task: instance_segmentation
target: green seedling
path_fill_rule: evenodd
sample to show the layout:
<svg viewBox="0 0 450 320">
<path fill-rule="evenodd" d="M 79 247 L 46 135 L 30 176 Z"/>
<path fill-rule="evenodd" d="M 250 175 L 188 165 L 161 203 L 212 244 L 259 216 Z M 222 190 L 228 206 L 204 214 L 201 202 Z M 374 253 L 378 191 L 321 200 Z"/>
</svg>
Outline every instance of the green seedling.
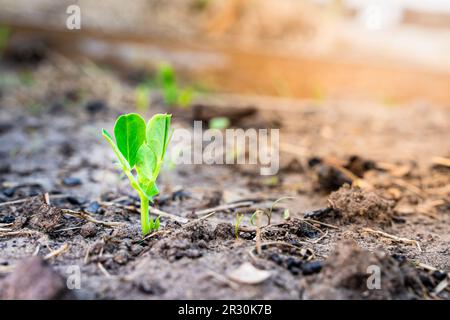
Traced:
<svg viewBox="0 0 450 320">
<path fill-rule="evenodd" d="M 211 119 L 210 119 L 208 124 L 210 129 L 215 129 L 222 130 L 227 128 L 230 126 L 230 122 L 229 118 L 225 117 L 215 117 Z"/>
<path fill-rule="evenodd" d="M 153 197 L 159 193 L 156 182 L 170 138 L 169 134 L 171 118 L 171 115 L 165 114 L 156 114 L 146 124 L 143 118 L 137 114 L 132 113 L 121 115 L 116 121 L 114 128 L 115 143 L 111 136 L 106 130 L 102 129 L 102 134 L 111 146 L 118 159 L 118 164 L 128 178 L 131 186 L 139 195 L 141 207 L 141 220 L 142 234 L 146 235 L 151 232 L 159 229 L 159 217 L 154 220 L 149 217 L 149 202 L 153 202 Z M 136 175 L 132 174 L 135 169 Z"/>
<path fill-rule="evenodd" d="M 278 203 L 284 200 L 290 199 L 294 199 L 294 197 L 288 196 L 284 196 L 286 197 L 282 197 L 273 202 L 271 207 L 268 213 L 268 224 L 272 223 L 271 222 L 272 214 L 273 210 Z"/>
<path fill-rule="evenodd" d="M 236 217 L 235 226 L 234 225 L 235 229 L 235 236 L 237 240 L 239 237 L 239 228 L 242 221 L 244 217 L 244 214 L 240 213 L 237 213 Z"/>
<path fill-rule="evenodd" d="M 0 55 L 2 55 L 8 43 L 10 38 L 11 32 L 10 28 L 6 26 L 0 26 Z"/>
<path fill-rule="evenodd" d="M 273 211 L 276 205 L 280 202 L 287 199 L 294 199 L 294 197 L 286 196 L 284 197 L 279 198 L 273 202 L 269 211 L 263 210 L 265 211 L 261 211 L 267 216 L 268 221 L 267 225 L 270 225 Z M 283 212 L 283 218 L 287 220 L 288 219 L 290 218 L 290 213 L 288 209 L 285 209 Z M 251 224 L 255 225 L 256 211 L 250 218 L 250 220 Z"/>
<path fill-rule="evenodd" d="M 211 0 L 192 0 L 190 3 L 190 8 L 195 11 L 203 11 L 207 9 L 209 7 L 210 3 Z"/>
<path fill-rule="evenodd" d="M 150 94 L 151 89 L 150 88 L 147 84 L 143 83 L 136 88 L 135 93 L 135 101 L 136 109 L 142 112 L 146 111 L 147 110 L 149 106 L 150 98 L 151 92 Z"/>
<path fill-rule="evenodd" d="M 290 218 L 290 213 L 289 209 L 285 209 L 283 212 L 283 219 L 285 220 L 289 220 Z"/>
<path fill-rule="evenodd" d="M 170 106 L 179 106 L 184 108 L 188 107 L 191 103 L 194 93 L 194 91 L 190 88 L 180 88 L 177 82 L 175 72 L 171 65 L 164 63 L 159 66 L 157 72 L 156 78 L 156 82 L 157 86 L 161 89 L 165 103 Z"/>
<path fill-rule="evenodd" d="M 194 95 L 194 91 L 193 89 L 188 87 L 188 88 L 181 89 L 178 95 L 178 105 L 183 108 L 188 108 L 191 104 Z"/>
</svg>

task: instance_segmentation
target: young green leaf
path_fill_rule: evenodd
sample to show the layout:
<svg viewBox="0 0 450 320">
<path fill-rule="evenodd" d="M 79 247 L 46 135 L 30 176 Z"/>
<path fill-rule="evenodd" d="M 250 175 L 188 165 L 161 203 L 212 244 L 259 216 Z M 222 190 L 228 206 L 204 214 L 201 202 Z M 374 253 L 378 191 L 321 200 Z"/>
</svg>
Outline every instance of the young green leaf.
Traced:
<svg viewBox="0 0 450 320">
<path fill-rule="evenodd" d="M 209 128 L 212 129 L 218 129 L 220 130 L 228 128 L 230 126 L 230 122 L 229 118 L 225 117 L 215 117 L 209 120 Z"/>
<path fill-rule="evenodd" d="M 154 151 L 148 144 L 144 143 L 140 147 L 137 153 L 136 160 L 136 170 L 139 178 L 142 178 L 148 180 L 156 180 L 155 173 L 157 166 L 158 159 Z"/>
<path fill-rule="evenodd" d="M 159 193 L 159 189 L 158 189 L 156 184 L 155 181 L 148 180 L 144 179 L 140 179 L 139 183 L 139 187 L 149 201 L 153 202 L 152 198 L 158 194 Z"/>
<path fill-rule="evenodd" d="M 171 115 L 165 114 L 157 114 L 152 117 L 147 124 L 146 135 L 147 144 L 152 148 L 156 155 L 158 162 L 162 162 L 169 140 L 169 131 L 171 119 Z"/>
<path fill-rule="evenodd" d="M 130 166 L 128 162 L 124 157 L 113 140 L 110 134 L 104 129 L 102 129 L 102 134 L 111 146 L 117 157 L 121 165 L 124 170 L 131 170 Z"/>
<path fill-rule="evenodd" d="M 160 227 L 160 217 L 158 216 L 155 220 L 154 230 L 157 231 Z"/>
<path fill-rule="evenodd" d="M 117 120 L 114 129 L 114 134 L 116 139 L 117 147 L 128 162 L 131 168 L 133 168 L 135 164 L 138 151 L 141 146 L 145 141 L 145 133 L 146 127 L 145 122 L 143 118 L 137 114 L 131 113 L 132 114 L 121 115 Z"/>
<path fill-rule="evenodd" d="M 144 142 L 139 149 L 137 154 L 136 165 L 136 169 L 138 176 L 138 181 L 140 189 L 142 190 L 149 200 L 151 200 L 153 196 L 157 195 L 159 192 L 155 182 L 158 174 L 158 168 L 157 170 L 158 161 L 155 152 Z"/>
</svg>

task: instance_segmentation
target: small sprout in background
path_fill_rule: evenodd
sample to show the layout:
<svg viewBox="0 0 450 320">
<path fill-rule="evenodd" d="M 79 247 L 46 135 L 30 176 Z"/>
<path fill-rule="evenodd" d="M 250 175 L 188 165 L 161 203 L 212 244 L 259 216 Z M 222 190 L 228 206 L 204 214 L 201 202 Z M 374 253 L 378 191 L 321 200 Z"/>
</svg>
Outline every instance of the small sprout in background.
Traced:
<svg viewBox="0 0 450 320">
<path fill-rule="evenodd" d="M 0 56 L 2 56 L 6 47 L 8 43 L 10 38 L 11 32 L 10 28 L 6 26 L 0 26 Z"/>
<path fill-rule="evenodd" d="M 245 215 L 241 213 L 237 213 L 236 215 L 235 228 L 235 236 L 237 240 L 239 237 L 239 228 L 244 216 Z"/>
<path fill-rule="evenodd" d="M 226 117 L 216 117 L 209 120 L 209 128 L 212 129 L 216 129 L 220 130 L 228 128 L 230 125 L 230 120 Z"/>
<path fill-rule="evenodd" d="M 136 89 L 135 90 L 135 105 L 137 110 L 141 112 L 143 112 L 147 111 L 149 106 L 150 100 L 151 90 L 149 85 L 145 83 L 141 83 L 143 84 L 138 85 Z"/>
<path fill-rule="evenodd" d="M 250 222 L 252 225 L 256 225 L 256 223 L 255 219 L 257 218 L 257 214 L 263 214 L 267 216 L 268 218 L 268 222 L 269 220 L 269 216 L 267 211 L 258 209 L 258 210 L 255 211 L 250 218 Z M 266 224 L 268 225 L 271 223 Z"/>
<path fill-rule="evenodd" d="M 102 134 L 111 146 L 119 161 L 119 165 L 130 181 L 131 187 L 137 191 L 141 204 L 141 220 L 142 234 L 146 235 L 151 232 L 159 229 L 159 217 L 154 220 L 149 217 L 149 201 L 152 202 L 153 197 L 159 193 L 156 183 L 170 138 L 169 133 L 171 119 L 171 115 L 165 114 L 156 114 L 146 124 L 143 118 L 137 114 L 132 113 L 120 116 L 116 121 L 114 128 L 114 134 L 116 142 L 114 142 L 111 136 L 106 130 L 102 129 Z M 136 177 L 133 173 L 134 168 L 136 172 Z"/>
<path fill-rule="evenodd" d="M 34 83 L 34 77 L 31 71 L 21 71 L 18 76 L 20 83 L 24 85 L 29 87 L 33 85 Z"/>
<path fill-rule="evenodd" d="M 271 225 L 271 221 L 273 210 L 278 203 L 284 200 L 289 199 L 294 199 L 294 197 L 286 196 L 287 197 L 282 197 L 273 202 L 271 207 L 269 211 L 263 210 L 256 210 L 267 216 L 268 221 L 267 225 Z M 290 218 L 290 213 L 288 209 L 285 209 L 283 212 L 283 218 L 287 220 L 288 219 Z M 250 217 L 250 221 L 252 225 L 255 225 L 255 220 L 257 212 L 256 212 Z"/>
<path fill-rule="evenodd" d="M 165 103 L 170 106 L 177 106 L 181 107 L 186 108 L 191 104 L 194 93 L 194 90 L 190 88 L 180 88 L 177 82 L 175 72 L 170 64 L 164 63 L 159 66 L 156 77 L 156 82 L 157 86 L 161 89 Z"/>
<path fill-rule="evenodd" d="M 194 94 L 194 90 L 191 88 L 185 88 L 180 91 L 178 98 L 178 105 L 183 108 L 188 108 L 191 104 Z"/>
<path fill-rule="evenodd" d="M 157 74 L 157 78 L 156 78 L 158 86 L 161 88 L 165 104 L 172 106 L 177 104 L 178 100 L 178 87 L 176 82 L 175 73 L 171 65 L 167 64 L 161 64 L 158 69 Z"/>
<path fill-rule="evenodd" d="M 279 185 L 280 181 L 279 177 L 275 175 L 271 176 L 265 177 L 261 179 L 261 184 L 268 187 L 274 187 L 278 185 Z"/>
<path fill-rule="evenodd" d="M 272 223 L 271 222 L 272 214 L 273 210 L 278 203 L 284 200 L 290 199 L 294 199 L 294 197 L 288 196 L 284 197 L 282 197 L 273 202 L 268 214 L 268 224 Z"/>
<path fill-rule="evenodd" d="M 285 209 L 283 212 L 283 219 L 285 220 L 289 220 L 290 218 L 290 213 L 289 209 Z"/>
<path fill-rule="evenodd" d="M 191 10 L 196 11 L 203 11 L 207 9 L 209 7 L 210 3 L 211 0 L 191 0 L 190 4 L 189 6 Z"/>
</svg>

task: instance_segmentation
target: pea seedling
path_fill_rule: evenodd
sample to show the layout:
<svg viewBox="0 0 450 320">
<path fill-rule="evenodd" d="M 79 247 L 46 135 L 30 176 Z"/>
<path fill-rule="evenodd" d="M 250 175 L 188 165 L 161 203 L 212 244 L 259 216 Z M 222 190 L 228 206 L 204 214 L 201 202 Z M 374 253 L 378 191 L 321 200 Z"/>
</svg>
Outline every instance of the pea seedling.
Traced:
<svg viewBox="0 0 450 320">
<path fill-rule="evenodd" d="M 157 114 L 152 117 L 146 125 L 144 119 L 139 115 L 131 112 L 130 114 L 122 115 L 117 119 L 114 128 L 114 134 L 116 142 L 114 142 L 110 134 L 104 129 L 102 129 L 102 134 L 111 146 L 117 157 L 121 168 L 130 181 L 130 185 L 139 194 L 141 209 L 141 222 L 142 234 L 146 236 L 149 232 L 159 230 L 159 217 L 155 220 L 149 217 L 149 201 L 153 203 L 153 197 L 159 193 L 156 182 L 170 138 L 169 133 L 171 119 L 171 115 L 165 114 Z M 133 173 L 134 168 L 136 172 L 136 177 Z"/>
<path fill-rule="evenodd" d="M 239 237 L 239 228 L 242 221 L 244 217 L 245 216 L 241 213 L 237 213 L 236 217 L 235 226 L 234 225 L 235 229 L 235 236 L 237 240 Z"/>
</svg>

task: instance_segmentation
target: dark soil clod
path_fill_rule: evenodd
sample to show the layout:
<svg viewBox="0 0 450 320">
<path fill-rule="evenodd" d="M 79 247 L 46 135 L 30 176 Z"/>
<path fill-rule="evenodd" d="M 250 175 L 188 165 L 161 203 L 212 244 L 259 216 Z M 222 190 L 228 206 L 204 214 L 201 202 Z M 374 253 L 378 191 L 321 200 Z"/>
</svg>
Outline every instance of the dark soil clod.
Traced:
<svg viewBox="0 0 450 320">
<path fill-rule="evenodd" d="M 417 294 L 421 292 L 421 283 L 419 275 L 416 270 L 405 264 L 401 264 L 390 256 L 381 251 L 371 252 L 360 248 L 350 241 L 346 241 L 336 246 L 336 251 L 328 257 L 324 264 L 321 272 L 314 276 L 302 279 L 300 283 L 302 288 L 302 298 L 307 299 L 407 299 L 418 298 Z M 368 286 L 368 282 L 369 276 L 373 274 L 369 267 L 378 267 L 380 271 L 380 284 L 379 289 Z"/>
<path fill-rule="evenodd" d="M 40 300 L 74 298 L 70 293 L 62 276 L 61 276 L 56 272 L 41 258 L 37 256 L 33 256 L 22 261 L 16 266 L 14 272 L 7 276 L 0 284 L 0 298 L 6 300 L 15 299 Z"/>
<path fill-rule="evenodd" d="M 77 186 L 81 185 L 82 183 L 81 179 L 72 177 L 68 177 L 63 179 L 63 184 L 70 187 Z"/>
<path fill-rule="evenodd" d="M 328 201 L 330 206 L 333 210 L 335 217 L 344 223 L 353 223 L 357 222 L 365 224 L 374 223 L 385 225 L 391 224 L 393 216 L 393 209 L 394 203 L 381 197 L 375 192 L 369 191 L 365 191 L 357 187 L 353 188 L 348 185 L 345 185 L 341 188 L 330 195 Z"/>
<path fill-rule="evenodd" d="M 43 195 L 31 198 L 21 206 L 20 211 L 23 215 L 19 217 L 24 219 L 16 219 L 14 223 L 18 223 L 17 227 L 27 224 L 33 229 L 44 232 L 48 233 L 54 230 L 61 222 L 63 214 L 61 209 L 47 204 Z"/>
</svg>

